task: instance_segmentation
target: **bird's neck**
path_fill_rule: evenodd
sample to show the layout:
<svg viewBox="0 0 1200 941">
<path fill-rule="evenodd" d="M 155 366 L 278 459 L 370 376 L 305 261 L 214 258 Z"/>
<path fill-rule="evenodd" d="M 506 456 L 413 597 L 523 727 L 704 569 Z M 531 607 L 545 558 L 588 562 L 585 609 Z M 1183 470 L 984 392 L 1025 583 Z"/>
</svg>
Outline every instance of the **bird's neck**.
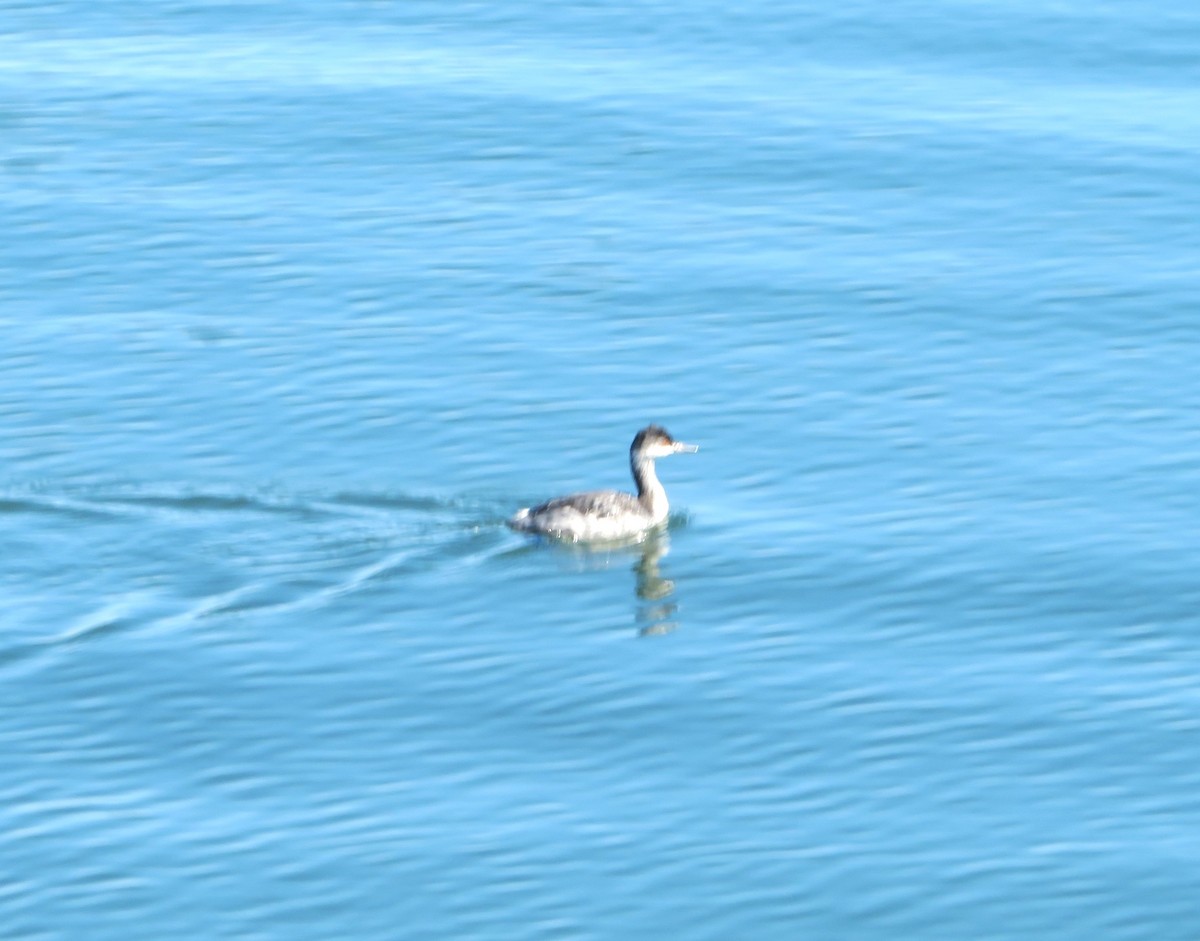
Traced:
<svg viewBox="0 0 1200 941">
<path fill-rule="evenodd" d="M 666 491 L 657 477 L 653 459 L 631 455 L 631 470 L 636 483 L 638 499 L 655 520 L 665 519 L 670 511 Z"/>
</svg>

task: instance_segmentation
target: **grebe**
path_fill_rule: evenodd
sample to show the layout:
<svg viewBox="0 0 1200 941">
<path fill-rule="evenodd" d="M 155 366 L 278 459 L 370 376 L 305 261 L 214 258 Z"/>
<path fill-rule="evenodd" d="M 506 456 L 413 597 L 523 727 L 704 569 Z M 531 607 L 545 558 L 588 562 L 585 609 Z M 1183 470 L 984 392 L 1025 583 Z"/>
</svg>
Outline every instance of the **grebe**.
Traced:
<svg viewBox="0 0 1200 941">
<path fill-rule="evenodd" d="M 616 540 L 637 536 L 666 520 L 669 510 L 667 495 L 655 472 L 654 459 L 678 453 L 695 453 L 699 447 L 675 441 L 663 427 L 650 425 L 637 433 L 630 447 L 630 465 L 637 488 L 637 495 L 611 490 L 593 491 L 556 498 L 535 507 L 520 509 L 507 523 L 513 530 L 574 540 Z"/>
</svg>

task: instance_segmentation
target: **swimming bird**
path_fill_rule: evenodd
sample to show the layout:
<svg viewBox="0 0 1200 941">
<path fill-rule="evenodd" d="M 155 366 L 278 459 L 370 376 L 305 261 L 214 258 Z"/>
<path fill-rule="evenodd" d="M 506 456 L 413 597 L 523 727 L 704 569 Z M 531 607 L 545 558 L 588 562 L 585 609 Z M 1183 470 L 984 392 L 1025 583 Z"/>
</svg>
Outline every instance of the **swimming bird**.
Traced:
<svg viewBox="0 0 1200 941">
<path fill-rule="evenodd" d="M 630 446 L 630 466 L 637 488 L 637 495 L 613 490 L 592 491 L 555 498 L 532 508 L 522 508 L 507 523 L 514 530 L 572 540 L 618 540 L 638 536 L 667 519 L 669 508 L 666 492 L 655 472 L 655 460 L 672 454 L 697 452 L 699 447 L 674 440 L 663 427 L 651 424 L 638 432 Z"/>
</svg>

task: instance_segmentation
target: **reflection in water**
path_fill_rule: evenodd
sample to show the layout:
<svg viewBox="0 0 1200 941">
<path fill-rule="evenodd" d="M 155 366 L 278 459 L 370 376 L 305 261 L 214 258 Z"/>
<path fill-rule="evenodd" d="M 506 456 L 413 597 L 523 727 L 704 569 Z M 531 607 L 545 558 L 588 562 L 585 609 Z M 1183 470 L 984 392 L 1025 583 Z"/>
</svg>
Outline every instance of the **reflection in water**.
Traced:
<svg viewBox="0 0 1200 941">
<path fill-rule="evenodd" d="M 610 569 L 614 561 L 632 558 L 634 562 L 632 569 L 635 575 L 635 626 L 640 635 L 664 634 L 675 630 L 679 623 L 675 618 L 678 606 L 674 600 L 675 582 L 663 575 L 660 569 L 660 560 L 669 553 L 670 539 L 664 527 L 651 531 L 641 539 L 595 543 L 555 543 L 556 547 L 567 550 L 581 569 Z"/>
<path fill-rule="evenodd" d="M 673 599 L 675 584 L 673 580 L 663 577 L 660 571 L 659 562 L 669 551 L 669 537 L 664 528 L 650 533 L 642 545 L 640 559 L 633 565 L 636 576 L 636 595 L 639 600 L 636 615 L 636 621 L 640 636 L 669 633 L 678 626 L 675 616 L 678 606 Z"/>
</svg>

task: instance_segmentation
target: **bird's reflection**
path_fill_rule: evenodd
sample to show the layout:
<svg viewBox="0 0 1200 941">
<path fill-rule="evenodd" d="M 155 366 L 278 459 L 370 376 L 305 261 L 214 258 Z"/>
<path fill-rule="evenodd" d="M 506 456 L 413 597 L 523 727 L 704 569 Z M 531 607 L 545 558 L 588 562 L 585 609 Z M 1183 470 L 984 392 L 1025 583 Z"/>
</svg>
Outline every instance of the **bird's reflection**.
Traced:
<svg viewBox="0 0 1200 941">
<path fill-rule="evenodd" d="M 679 623 L 674 619 L 679 605 L 672 599 L 675 593 L 675 582 L 661 574 L 659 563 L 669 552 L 669 535 L 663 529 L 651 533 L 642 544 L 640 557 L 635 563 L 633 569 L 636 576 L 636 596 L 638 600 L 636 615 L 637 630 L 641 636 L 664 634 L 675 630 Z"/>
<path fill-rule="evenodd" d="M 608 569 L 616 559 L 633 558 L 632 570 L 635 576 L 634 591 L 634 625 L 640 637 L 670 633 L 678 627 L 677 615 L 678 605 L 675 600 L 675 582 L 663 575 L 659 562 L 669 553 L 670 539 L 664 526 L 649 532 L 642 540 L 596 544 L 571 544 L 568 549 L 582 568 Z"/>
</svg>

